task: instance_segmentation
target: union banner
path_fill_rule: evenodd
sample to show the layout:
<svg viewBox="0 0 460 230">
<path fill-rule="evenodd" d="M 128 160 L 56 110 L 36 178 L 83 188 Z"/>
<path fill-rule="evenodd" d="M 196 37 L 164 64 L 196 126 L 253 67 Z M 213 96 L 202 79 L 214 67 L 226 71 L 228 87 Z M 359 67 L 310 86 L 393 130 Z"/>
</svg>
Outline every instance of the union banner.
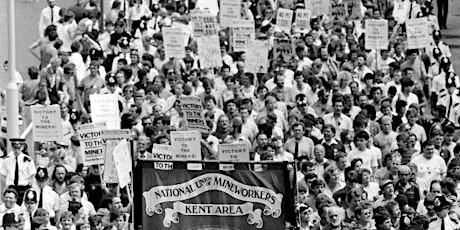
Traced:
<svg viewBox="0 0 460 230">
<path fill-rule="evenodd" d="M 203 169 L 199 171 L 188 170 L 187 163 L 179 162 L 173 162 L 173 170 L 161 170 L 151 167 L 151 162 L 140 162 L 140 169 L 136 170 L 142 179 L 138 177 L 138 181 L 143 184 L 135 192 L 137 206 L 135 215 L 137 224 L 150 229 L 190 230 L 211 229 L 253 230 L 260 229 L 284 229 L 287 206 L 292 203 L 288 200 L 292 197 L 286 184 L 287 178 L 286 164 L 281 162 L 277 164 L 271 164 L 261 172 L 251 171 L 249 165 L 244 163 L 235 163 L 231 171 L 221 171 L 218 162 L 209 162 L 203 163 Z"/>
</svg>

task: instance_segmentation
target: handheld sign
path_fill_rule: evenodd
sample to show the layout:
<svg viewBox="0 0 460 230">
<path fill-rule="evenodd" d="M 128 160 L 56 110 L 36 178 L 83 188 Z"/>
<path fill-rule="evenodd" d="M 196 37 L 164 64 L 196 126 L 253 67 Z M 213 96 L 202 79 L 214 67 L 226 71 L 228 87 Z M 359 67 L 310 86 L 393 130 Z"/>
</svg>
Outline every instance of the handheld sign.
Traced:
<svg viewBox="0 0 460 230">
<path fill-rule="evenodd" d="M 273 60 L 279 63 L 289 63 L 292 61 L 293 57 L 293 45 L 292 40 L 288 39 L 275 38 L 274 43 Z"/>
<path fill-rule="evenodd" d="M 173 160 L 202 160 L 201 153 L 201 144 L 200 142 L 201 138 L 201 134 L 197 131 L 171 131 L 171 142 L 173 154 Z"/>
<path fill-rule="evenodd" d="M 408 44 L 408 49 L 415 49 L 427 47 L 430 45 L 431 36 L 430 38 L 428 27 L 429 28 L 428 22 L 426 17 L 422 17 L 424 18 L 419 18 L 407 20 L 406 23 L 407 40 Z"/>
<path fill-rule="evenodd" d="M 247 72 L 256 73 L 266 73 L 268 69 L 268 48 L 269 50 L 268 43 L 265 41 L 261 41 L 257 40 L 255 41 L 249 42 L 247 49 L 246 47 L 246 52 L 245 67 Z"/>
<path fill-rule="evenodd" d="M 189 39 L 193 31 L 193 29 L 188 25 L 186 25 L 182 23 L 177 22 L 173 22 L 171 27 L 174 28 L 179 28 L 181 29 L 183 38 L 182 39 L 184 43 L 184 46 L 188 45 Z"/>
<path fill-rule="evenodd" d="M 347 11 L 347 15 L 349 20 L 358 20 L 362 18 L 361 5 L 361 1 L 359 0 L 344 0 L 343 2 L 345 3 Z"/>
<path fill-rule="evenodd" d="M 213 35 L 209 36 L 203 36 L 196 38 L 198 50 L 198 54 L 200 63 L 200 68 L 203 69 L 218 67 L 220 67 L 223 65 L 222 61 L 222 57 L 220 53 L 221 52 L 220 48 L 220 44 L 218 35 Z"/>
<path fill-rule="evenodd" d="M 183 37 L 181 28 L 164 27 L 163 29 L 162 27 L 162 31 L 164 42 L 164 46 L 165 54 L 167 59 L 172 58 L 184 58 L 185 56 L 184 35 Z"/>
<path fill-rule="evenodd" d="M 217 24 L 217 20 L 216 16 L 206 15 L 203 16 L 204 34 L 202 35 L 217 35 L 218 33 Z"/>
<path fill-rule="evenodd" d="M 33 126 L 32 133 L 33 131 L 34 140 L 39 142 L 46 141 L 60 141 L 63 135 L 62 132 L 60 109 L 59 105 L 41 106 L 43 105 L 36 105 L 31 107 L 32 118 Z"/>
<path fill-rule="evenodd" d="M 307 33 L 310 27 L 310 19 L 312 14 L 310 10 L 304 9 L 298 9 L 296 10 L 295 23 L 295 31 L 298 32 Z"/>
<path fill-rule="evenodd" d="M 104 152 L 105 144 L 102 137 L 103 130 L 107 127 L 105 123 L 90 123 L 88 124 L 84 124 L 79 126 L 77 131 L 80 141 L 82 145 L 83 153 L 83 163 L 85 166 L 98 165 L 104 163 Z"/>
<path fill-rule="evenodd" d="M 120 125 L 121 121 L 120 118 L 120 114 L 118 106 L 118 100 L 117 95 L 113 94 L 92 94 L 88 97 L 90 97 L 91 112 L 91 116 L 92 122 L 106 122 L 107 129 L 120 129 Z"/>
<path fill-rule="evenodd" d="M 371 50 L 369 49 L 387 50 L 388 48 L 389 43 L 388 38 L 388 21 L 386 20 L 375 20 L 371 19 L 365 21 L 365 28 L 366 26 L 365 35 L 365 48 Z"/>
<path fill-rule="evenodd" d="M 224 29 L 232 25 L 233 20 L 240 19 L 241 15 L 241 0 L 221 0 L 220 3 L 220 14 L 219 12 L 220 18 L 220 23 L 222 27 L 222 29 Z"/>
<path fill-rule="evenodd" d="M 310 9 L 312 13 L 312 17 L 314 17 L 324 15 L 329 15 L 330 7 L 331 3 L 330 0 L 304 0 L 306 8 Z"/>
<path fill-rule="evenodd" d="M 115 140 L 107 140 L 105 146 L 105 151 L 106 153 L 104 159 L 104 164 L 103 181 L 106 183 L 118 183 L 118 175 L 116 169 L 114 160 L 113 155 L 114 148 L 119 144 L 119 141 Z"/>
<path fill-rule="evenodd" d="M 209 11 L 191 10 L 189 14 L 192 24 L 193 33 L 194 37 L 199 37 L 204 35 L 204 25 L 203 16 L 206 15 L 210 15 L 210 13 Z"/>
<path fill-rule="evenodd" d="M 237 143 L 235 144 L 219 144 L 218 146 L 219 160 L 224 161 L 249 161 L 250 159 L 249 151 L 249 147 L 247 144 L 241 143 Z"/>
<path fill-rule="evenodd" d="M 293 11 L 288 9 L 280 8 L 279 7 L 277 14 L 276 25 L 276 29 L 278 29 L 288 34 L 291 34 L 291 27 L 292 23 Z"/>
<path fill-rule="evenodd" d="M 132 164 L 130 151 L 127 140 L 123 140 L 114 148 L 113 155 L 113 156 L 118 177 L 120 188 L 124 188 L 125 187 L 131 182 L 131 178 L 130 173 L 132 170 Z"/>
<path fill-rule="evenodd" d="M 181 96 L 180 99 L 182 109 L 185 115 L 186 124 L 187 130 L 193 130 L 203 132 L 209 132 L 209 129 L 207 125 L 206 126 L 206 121 L 202 112 L 204 110 L 203 107 L 201 100 L 199 97 L 186 96 Z"/>
<path fill-rule="evenodd" d="M 171 145 L 155 144 L 154 144 L 152 148 L 152 153 L 154 161 L 155 160 L 172 160 L 172 147 Z"/>
<path fill-rule="evenodd" d="M 231 44 L 234 52 L 235 51 L 245 51 L 247 46 L 249 42 L 255 40 L 255 25 L 253 20 L 234 20 L 230 28 L 231 34 Z"/>
</svg>

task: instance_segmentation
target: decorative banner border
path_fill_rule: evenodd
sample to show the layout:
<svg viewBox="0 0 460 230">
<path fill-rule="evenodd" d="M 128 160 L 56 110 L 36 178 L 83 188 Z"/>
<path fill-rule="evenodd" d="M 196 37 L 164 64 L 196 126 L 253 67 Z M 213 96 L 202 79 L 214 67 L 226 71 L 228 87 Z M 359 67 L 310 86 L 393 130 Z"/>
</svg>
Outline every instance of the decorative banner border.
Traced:
<svg viewBox="0 0 460 230">
<path fill-rule="evenodd" d="M 248 224 L 256 224 L 256 228 L 262 228 L 263 224 L 261 217 L 262 209 L 253 210 L 253 203 L 259 203 L 265 205 L 263 212 L 264 215 L 278 218 L 281 214 L 282 210 L 281 208 L 283 195 L 280 193 L 276 193 L 272 190 L 262 187 L 245 185 L 228 176 L 216 173 L 207 173 L 180 184 L 165 186 L 156 186 L 143 193 L 146 203 L 146 211 L 147 215 L 151 216 L 162 213 L 161 203 L 186 200 L 197 196 L 208 191 L 219 191 L 224 192 L 236 199 L 247 202 L 249 202 L 242 205 L 206 204 L 187 204 L 180 202 L 173 203 L 173 208 L 165 208 L 165 218 L 163 223 L 165 227 L 169 227 L 173 223 L 179 223 L 178 213 L 186 215 L 206 215 L 229 216 L 237 216 L 248 215 Z M 222 212 L 223 208 L 227 210 L 227 213 Z M 229 210 L 233 210 L 233 215 Z"/>
</svg>

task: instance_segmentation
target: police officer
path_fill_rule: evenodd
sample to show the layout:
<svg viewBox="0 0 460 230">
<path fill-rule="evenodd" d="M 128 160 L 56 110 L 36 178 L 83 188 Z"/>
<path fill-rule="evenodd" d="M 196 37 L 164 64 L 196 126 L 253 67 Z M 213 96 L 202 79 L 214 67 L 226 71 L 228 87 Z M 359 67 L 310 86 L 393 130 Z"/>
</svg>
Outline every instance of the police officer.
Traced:
<svg viewBox="0 0 460 230">
<path fill-rule="evenodd" d="M 24 220 L 24 230 L 31 230 L 32 228 L 34 214 L 38 207 L 37 205 L 38 201 L 37 191 L 30 189 L 25 192 L 24 199 L 23 210 Z"/>
<path fill-rule="evenodd" d="M 436 196 L 433 201 L 434 205 L 434 211 L 435 209 L 437 215 L 437 219 L 433 221 L 429 224 L 429 230 L 451 230 L 458 229 L 460 226 L 451 220 L 450 216 L 448 214 L 451 204 L 446 198 L 445 196 Z"/>
<path fill-rule="evenodd" d="M 457 81 L 457 77 L 454 73 L 450 72 L 449 71 L 446 75 L 446 83 L 447 93 L 443 94 L 439 99 L 437 103 L 438 105 L 442 105 L 446 107 L 446 118 L 451 121 L 455 123 L 455 110 L 454 108 L 459 105 L 460 105 L 460 98 L 455 92 L 457 84 L 456 81 Z"/>
<path fill-rule="evenodd" d="M 25 154 L 23 151 L 25 147 L 25 140 L 20 138 L 12 138 L 10 140 L 13 151 L 12 153 L 8 154 L 7 158 L 3 162 L 2 168 L 0 169 L 0 173 L 4 178 L 6 187 L 14 188 L 18 193 L 18 205 L 22 205 L 22 201 L 25 191 L 32 185 L 33 177 L 36 173 L 35 165 L 32 158 Z"/>
</svg>

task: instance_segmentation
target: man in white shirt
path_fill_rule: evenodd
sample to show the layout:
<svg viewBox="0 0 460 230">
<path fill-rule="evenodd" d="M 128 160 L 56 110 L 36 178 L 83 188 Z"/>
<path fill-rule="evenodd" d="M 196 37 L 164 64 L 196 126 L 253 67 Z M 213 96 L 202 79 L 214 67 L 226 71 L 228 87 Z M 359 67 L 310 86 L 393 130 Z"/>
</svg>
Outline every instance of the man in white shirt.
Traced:
<svg viewBox="0 0 460 230">
<path fill-rule="evenodd" d="M 59 209 L 59 196 L 47 183 L 49 176 L 47 169 L 43 167 L 39 167 L 37 170 L 37 174 L 35 175 L 36 185 L 33 186 L 33 188 L 37 193 L 37 207 L 45 209 L 48 212 L 51 219 L 56 217 L 56 213 Z"/>
<path fill-rule="evenodd" d="M 451 205 L 443 195 L 439 195 L 441 196 L 436 196 L 434 199 L 434 210 L 435 210 L 438 217 L 437 219 L 429 223 L 429 225 L 428 229 L 431 230 L 451 230 L 458 229 L 460 226 L 458 223 L 453 222 L 448 213 Z"/>
<path fill-rule="evenodd" d="M 42 38 L 44 36 L 44 32 L 46 27 L 50 25 L 55 24 L 60 20 L 60 16 L 59 13 L 61 9 L 60 7 L 55 5 L 55 0 L 47 0 L 48 4 L 48 7 L 44 8 L 41 12 L 41 13 L 39 21 L 39 34 Z"/>
<path fill-rule="evenodd" d="M 17 191 L 11 188 L 9 188 L 4 191 L 3 196 L 3 202 L 4 202 L 0 207 L 0 226 L 3 226 L 3 216 L 6 214 L 15 213 L 13 214 L 18 215 L 22 214 L 22 210 L 20 206 L 16 203 L 17 201 L 18 195 Z"/>
<path fill-rule="evenodd" d="M 333 99 L 333 107 L 334 111 L 323 116 L 324 122 L 326 124 L 330 124 L 334 126 L 336 130 L 336 136 L 340 136 L 341 132 L 345 130 L 352 130 L 352 121 L 349 117 L 342 113 L 344 107 L 343 106 L 343 98 L 342 96 L 338 96 L 334 98 Z"/>
</svg>

